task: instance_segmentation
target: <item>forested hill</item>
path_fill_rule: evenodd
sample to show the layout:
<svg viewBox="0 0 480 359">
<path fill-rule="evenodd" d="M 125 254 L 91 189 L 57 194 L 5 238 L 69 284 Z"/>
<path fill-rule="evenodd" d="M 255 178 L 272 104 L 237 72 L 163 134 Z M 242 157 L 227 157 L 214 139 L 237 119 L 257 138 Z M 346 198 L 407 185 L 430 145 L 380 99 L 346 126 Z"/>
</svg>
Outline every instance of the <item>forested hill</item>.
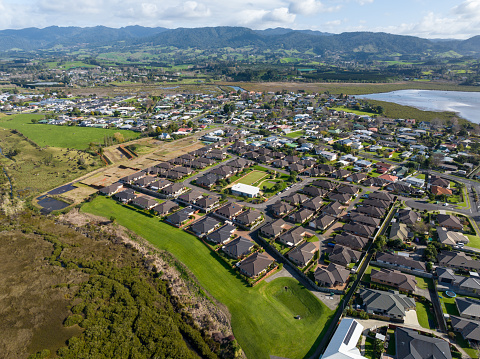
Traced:
<svg viewBox="0 0 480 359">
<path fill-rule="evenodd" d="M 101 26 L 85 28 L 52 26 L 44 29 L 31 28 L 19 30 L 0 30 L 0 51 L 33 51 L 53 49 L 59 51 L 81 47 L 94 50 L 106 45 L 115 49 L 132 47 L 136 48 L 148 46 L 207 49 L 251 47 L 261 51 L 280 49 L 311 53 L 317 55 L 328 53 L 335 53 L 357 57 L 363 54 L 390 55 L 394 54 L 398 56 L 407 55 L 434 56 L 452 52 L 459 56 L 480 56 L 480 36 L 465 40 L 454 40 L 434 41 L 417 37 L 396 35 L 384 33 L 358 32 L 335 34 L 306 30 L 294 30 L 281 28 L 262 30 L 254 30 L 242 27 L 217 27 L 169 29 L 163 28 L 150 28 L 138 26 L 131 26 L 117 29 Z"/>
</svg>

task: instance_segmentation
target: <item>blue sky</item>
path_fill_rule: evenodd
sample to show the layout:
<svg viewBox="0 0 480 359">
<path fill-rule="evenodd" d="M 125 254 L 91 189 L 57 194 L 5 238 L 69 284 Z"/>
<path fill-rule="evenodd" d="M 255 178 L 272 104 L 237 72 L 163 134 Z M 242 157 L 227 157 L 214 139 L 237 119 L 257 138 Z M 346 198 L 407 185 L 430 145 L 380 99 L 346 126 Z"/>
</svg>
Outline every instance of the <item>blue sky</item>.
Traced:
<svg viewBox="0 0 480 359">
<path fill-rule="evenodd" d="M 255 29 L 282 27 L 297 29 L 309 29 L 335 33 L 354 31 L 378 31 L 429 38 L 468 38 L 480 34 L 480 0 L 227 0 L 48 0 L 0 0 L 0 29 L 15 29 L 29 27 L 46 27 L 51 25 L 66 26 L 88 26 L 103 25 L 113 27 L 119 27 L 131 25 L 158 26 L 173 28 L 181 27 L 226 26 L 243 26 Z"/>
</svg>

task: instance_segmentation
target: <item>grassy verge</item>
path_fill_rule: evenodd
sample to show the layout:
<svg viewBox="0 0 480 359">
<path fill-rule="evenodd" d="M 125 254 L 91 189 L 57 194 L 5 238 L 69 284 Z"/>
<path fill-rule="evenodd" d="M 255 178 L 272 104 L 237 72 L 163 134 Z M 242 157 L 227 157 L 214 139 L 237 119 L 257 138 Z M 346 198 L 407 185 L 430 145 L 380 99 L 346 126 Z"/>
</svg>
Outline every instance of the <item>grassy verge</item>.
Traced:
<svg viewBox="0 0 480 359">
<path fill-rule="evenodd" d="M 218 300 L 227 306 L 232 316 L 232 325 L 235 336 L 249 358 L 267 358 L 271 355 L 293 358 L 303 358 L 313 350 L 317 340 L 334 313 L 295 280 L 286 278 L 277 279 L 269 283 L 263 282 L 255 287 L 247 287 L 235 271 L 218 258 L 200 241 L 191 235 L 161 222 L 156 218 L 152 218 L 130 210 L 108 198 L 98 197 L 94 200 L 84 205 L 82 211 L 105 217 L 114 216 L 118 223 L 137 233 L 160 249 L 169 251 L 190 269 L 204 288 Z M 294 319 L 294 315 L 301 315 L 301 320 Z"/>
<path fill-rule="evenodd" d="M 480 249 L 480 237 L 472 235 L 467 234 L 466 236 L 469 238 L 469 243 L 466 245 L 471 247 Z"/>
</svg>

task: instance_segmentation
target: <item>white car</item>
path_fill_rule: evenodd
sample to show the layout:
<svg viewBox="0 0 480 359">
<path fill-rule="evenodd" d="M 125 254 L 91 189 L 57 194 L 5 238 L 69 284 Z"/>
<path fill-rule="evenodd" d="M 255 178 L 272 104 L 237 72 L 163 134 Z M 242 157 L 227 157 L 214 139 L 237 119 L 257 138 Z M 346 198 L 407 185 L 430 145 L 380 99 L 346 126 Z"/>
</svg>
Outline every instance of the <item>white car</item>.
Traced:
<svg viewBox="0 0 480 359">
<path fill-rule="evenodd" d="M 444 203 L 443 206 L 448 206 L 448 203 Z"/>
</svg>

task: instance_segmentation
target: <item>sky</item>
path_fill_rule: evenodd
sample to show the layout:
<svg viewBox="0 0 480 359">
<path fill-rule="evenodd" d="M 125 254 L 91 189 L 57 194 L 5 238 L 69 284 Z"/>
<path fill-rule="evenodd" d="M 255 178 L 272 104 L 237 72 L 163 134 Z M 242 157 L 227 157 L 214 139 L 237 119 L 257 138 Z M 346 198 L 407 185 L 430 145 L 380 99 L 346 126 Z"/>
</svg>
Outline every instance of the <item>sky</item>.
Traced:
<svg viewBox="0 0 480 359">
<path fill-rule="evenodd" d="M 0 0 L 0 29 L 17 29 L 29 27 L 43 28 L 54 25 L 61 26 L 77 26 L 84 27 L 101 25 L 118 28 L 130 25 L 173 28 L 184 27 L 229 26 L 242 26 L 254 29 L 262 29 L 280 27 L 295 29 L 307 29 L 333 33 L 359 31 L 386 32 L 396 34 L 417 36 L 425 38 L 449 38 L 466 39 L 480 34 L 480 0 L 226 0 L 56 0 Z"/>
</svg>

